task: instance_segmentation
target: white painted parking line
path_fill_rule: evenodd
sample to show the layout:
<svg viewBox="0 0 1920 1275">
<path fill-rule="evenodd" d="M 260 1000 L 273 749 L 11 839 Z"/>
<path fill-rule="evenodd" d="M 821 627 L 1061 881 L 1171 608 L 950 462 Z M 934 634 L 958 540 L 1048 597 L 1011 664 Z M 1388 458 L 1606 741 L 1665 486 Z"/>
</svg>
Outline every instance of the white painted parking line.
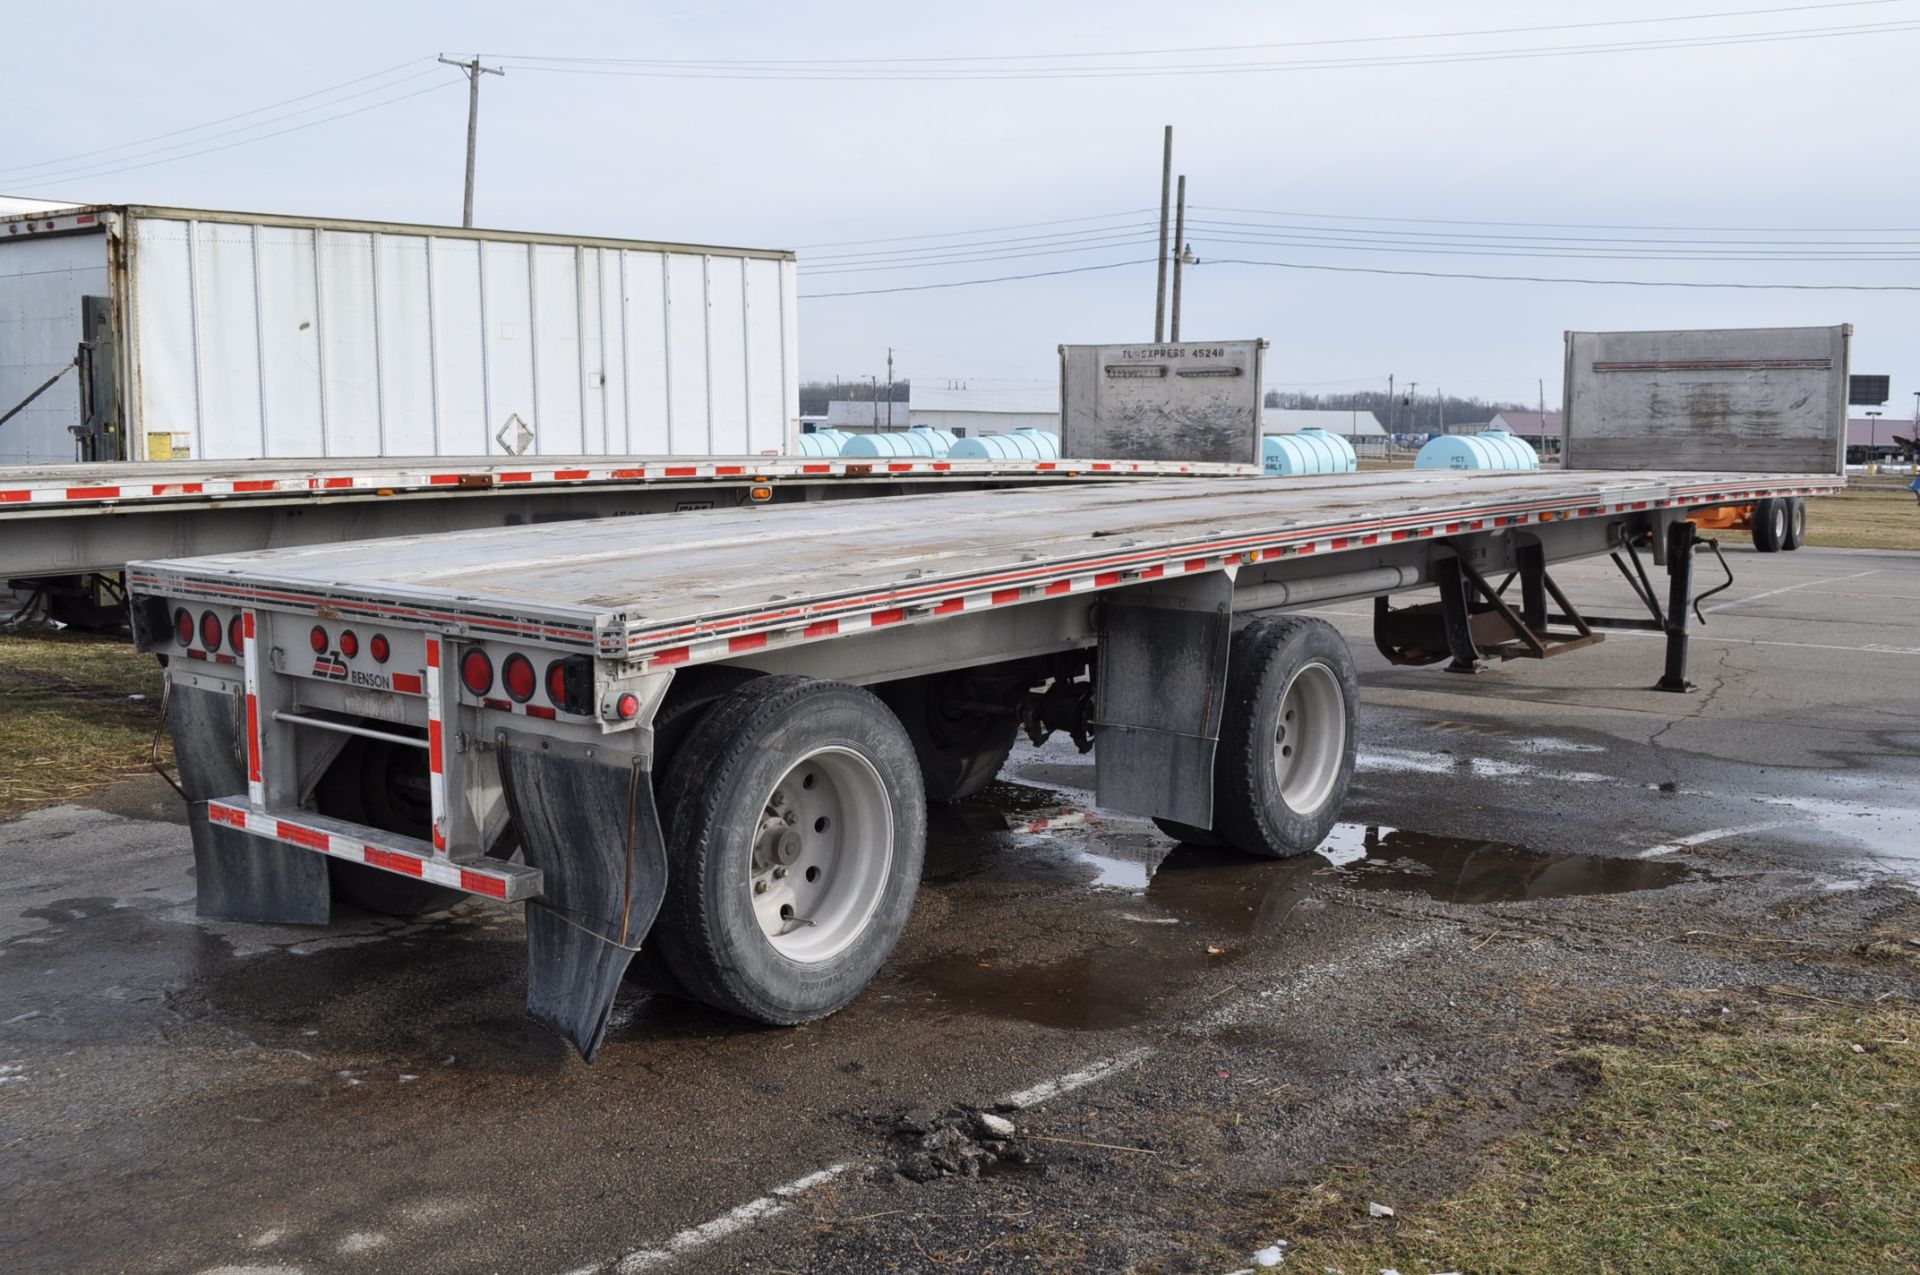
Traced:
<svg viewBox="0 0 1920 1275">
<path fill-rule="evenodd" d="M 1713 829 L 1650 847 L 1639 852 L 1637 858 L 1647 859 L 1678 852 L 1704 844 L 1736 836 L 1770 830 L 1803 821 L 1793 820 L 1776 820 L 1754 824 Z"/>
<path fill-rule="evenodd" d="M 1018 1109 L 1030 1108 L 1134 1067 L 1153 1055 L 1153 1049 L 1142 1047 L 1096 1062 L 1078 1070 L 1040 1083 L 1007 1096 L 1002 1101 L 1003 1105 Z"/>
<path fill-rule="evenodd" d="M 1711 614 L 1771 597 L 1818 585 L 1840 583 L 1879 573 L 1877 569 L 1870 569 L 1848 575 L 1836 577 L 1825 577 L 1765 591 L 1703 608 L 1702 614 Z"/>
<path fill-rule="evenodd" d="M 850 1163 L 841 1163 L 794 1180 L 707 1222 L 680 1232 L 657 1247 L 632 1252 L 618 1259 L 611 1268 L 619 1275 L 632 1275 L 661 1268 L 748 1228 L 760 1221 L 786 1211 L 799 1195 L 834 1180 L 853 1167 Z M 577 1271 L 571 1275 L 587 1275 L 607 1268 L 596 1266 Z"/>
</svg>

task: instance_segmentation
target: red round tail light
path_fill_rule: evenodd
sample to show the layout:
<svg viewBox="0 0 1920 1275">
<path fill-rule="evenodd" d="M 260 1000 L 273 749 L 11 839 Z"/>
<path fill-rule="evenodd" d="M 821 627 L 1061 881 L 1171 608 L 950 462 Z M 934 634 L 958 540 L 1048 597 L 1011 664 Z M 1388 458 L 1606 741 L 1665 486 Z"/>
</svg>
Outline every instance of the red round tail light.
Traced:
<svg viewBox="0 0 1920 1275">
<path fill-rule="evenodd" d="M 508 656 L 502 663 L 501 674 L 503 684 L 508 694 L 515 702 L 524 703 L 531 699 L 538 685 L 538 679 L 531 661 L 524 655 L 516 653 Z"/>
<path fill-rule="evenodd" d="M 384 635 L 376 634 L 369 641 L 369 651 L 373 659 L 378 663 L 383 664 L 387 662 L 391 655 L 389 641 Z"/>
<path fill-rule="evenodd" d="M 228 637 L 230 646 L 236 654 L 244 652 L 245 646 L 245 641 L 243 619 L 241 615 L 235 615 L 228 623 Z"/>
<path fill-rule="evenodd" d="M 350 658 L 356 656 L 359 650 L 359 640 L 356 634 L 351 630 L 342 631 L 339 640 L 339 649 L 343 655 Z"/>
<path fill-rule="evenodd" d="M 224 627 L 219 616 L 209 610 L 200 617 L 200 635 L 203 643 L 209 651 L 218 651 L 222 644 Z"/>
<path fill-rule="evenodd" d="M 191 646 L 195 635 L 195 624 L 190 612 L 184 608 L 176 609 L 174 620 L 177 638 L 180 645 L 185 646 Z"/>
<path fill-rule="evenodd" d="M 619 696 L 615 706 L 618 716 L 623 720 L 630 720 L 638 716 L 640 705 L 638 697 L 631 693 L 626 693 Z"/>
<path fill-rule="evenodd" d="M 557 660 L 550 663 L 545 676 L 546 693 L 553 706 L 564 709 L 568 702 L 567 667 L 564 661 Z"/>
<path fill-rule="evenodd" d="M 329 646 L 329 637 L 323 626 L 315 625 L 310 632 L 310 643 L 312 650 L 316 653 L 325 653 Z"/>
<path fill-rule="evenodd" d="M 492 689 L 494 673 L 491 660 L 482 650 L 475 648 L 467 651 L 462 660 L 461 667 L 462 680 L 468 691 L 477 696 L 483 696 Z"/>
</svg>

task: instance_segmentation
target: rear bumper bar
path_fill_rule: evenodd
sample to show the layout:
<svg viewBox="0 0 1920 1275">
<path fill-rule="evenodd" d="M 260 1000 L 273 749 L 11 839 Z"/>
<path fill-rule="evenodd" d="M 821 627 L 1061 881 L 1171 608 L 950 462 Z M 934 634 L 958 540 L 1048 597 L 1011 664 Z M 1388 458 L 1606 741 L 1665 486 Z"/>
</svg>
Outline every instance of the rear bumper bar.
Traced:
<svg viewBox="0 0 1920 1275">
<path fill-rule="evenodd" d="M 241 796 L 208 801 L 208 820 L 260 837 L 498 901 L 524 902 L 542 894 L 544 874 L 537 868 L 495 859 L 459 862 L 437 855 L 430 844 L 305 811 L 291 815 L 262 809 Z"/>
</svg>

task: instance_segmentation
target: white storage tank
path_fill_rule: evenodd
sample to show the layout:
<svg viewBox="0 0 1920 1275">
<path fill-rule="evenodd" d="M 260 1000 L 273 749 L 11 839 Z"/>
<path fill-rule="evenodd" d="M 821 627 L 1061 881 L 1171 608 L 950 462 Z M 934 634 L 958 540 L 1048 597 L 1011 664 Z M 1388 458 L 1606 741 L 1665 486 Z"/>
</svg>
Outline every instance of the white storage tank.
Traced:
<svg viewBox="0 0 1920 1275">
<path fill-rule="evenodd" d="M 1006 433 L 999 433 L 959 439 L 951 446 L 950 459 L 989 460 L 1051 460 L 1060 458 L 1059 435 L 1029 427 L 1022 427 Z"/>
<path fill-rule="evenodd" d="M 1524 471 L 1540 469 L 1539 458 L 1531 446 L 1503 428 L 1493 428 L 1476 435 L 1443 435 L 1434 437 L 1421 448 L 1415 462 L 1415 469 L 1450 469 Z"/>
<path fill-rule="evenodd" d="M 906 430 L 850 435 L 839 454 L 843 457 L 905 457 L 946 458 L 957 440 L 951 432 L 924 426 L 917 426 Z"/>
<path fill-rule="evenodd" d="M 828 428 L 800 434 L 797 455 L 805 457 L 835 457 L 841 454 L 845 444 L 851 435 L 843 430 Z"/>
<path fill-rule="evenodd" d="M 1264 435 L 1262 443 L 1263 470 L 1267 476 L 1288 476 L 1355 472 L 1357 468 L 1357 457 L 1354 449 L 1346 439 L 1316 427 L 1309 427 L 1292 434 Z"/>
</svg>

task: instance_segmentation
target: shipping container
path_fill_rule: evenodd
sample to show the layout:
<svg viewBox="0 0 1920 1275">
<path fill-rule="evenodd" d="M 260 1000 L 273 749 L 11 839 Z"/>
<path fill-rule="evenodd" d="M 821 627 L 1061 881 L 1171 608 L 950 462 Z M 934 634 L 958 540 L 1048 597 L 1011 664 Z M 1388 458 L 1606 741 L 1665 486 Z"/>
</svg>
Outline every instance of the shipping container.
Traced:
<svg viewBox="0 0 1920 1275">
<path fill-rule="evenodd" d="M 0 414 L 67 369 L 73 386 L 55 384 L 0 429 L 0 465 L 82 460 L 234 460 L 243 458 L 655 454 L 778 454 L 793 450 L 798 413 L 794 254 L 784 251 L 125 205 L 105 205 L 0 216 Z"/>
</svg>

